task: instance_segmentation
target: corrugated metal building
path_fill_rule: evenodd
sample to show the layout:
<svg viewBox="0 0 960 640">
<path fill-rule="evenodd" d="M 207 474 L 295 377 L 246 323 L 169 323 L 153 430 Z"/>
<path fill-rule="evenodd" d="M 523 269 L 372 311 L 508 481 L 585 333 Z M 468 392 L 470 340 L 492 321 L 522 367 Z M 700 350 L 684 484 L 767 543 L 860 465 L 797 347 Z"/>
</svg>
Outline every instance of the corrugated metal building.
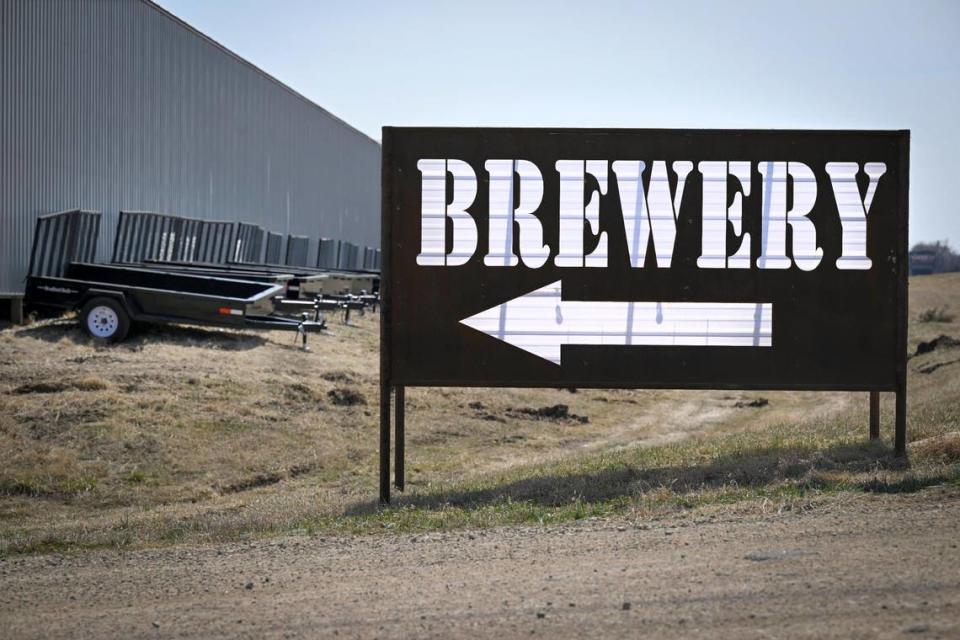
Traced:
<svg viewBox="0 0 960 640">
<path fill-rule="evenodd" d="M 310 236 L 311 260 L 315 260 L 319 237 L 330 237 L 379 248 L 380 145 L 148 0 L 3 0 L 0 4 L 0 296 L 22 292 L 35 220 L 39 215 L 74 208 L 98 210 L 104 214 L 97 258 L 108 259 L 119 210 L 153 211 L 192 217 L 250 222 L 274 232 Z"/>
</svg>

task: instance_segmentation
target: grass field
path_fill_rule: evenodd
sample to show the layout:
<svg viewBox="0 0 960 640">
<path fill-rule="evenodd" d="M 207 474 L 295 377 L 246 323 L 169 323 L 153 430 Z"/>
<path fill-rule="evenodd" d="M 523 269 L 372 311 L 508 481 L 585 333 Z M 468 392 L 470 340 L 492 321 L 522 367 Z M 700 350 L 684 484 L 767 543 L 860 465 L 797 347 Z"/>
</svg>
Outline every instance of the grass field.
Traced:
<svg viewBox="0 0 960 640">
<path fill-rule="evenodd" d="M 867 394 L 795 392 L 693 392 L 689 391 L 412 389 L 407 392 L 408 490 L 387 510 L 376 506 L 378 323 L 368 314 L 350 327 L 334 324 L 335 336 L 317 336 L 311 353 L 300 352 L 289 334 L 257 334 L 183 327 L 147 328 L 121 346 L 95 347 L 68 318 L 0 331 L 0 554 L 241 539 L 300 531 L 313 534 L 400 531 L 558 522 L 605 515 L 641 521 L 686 511 L 706 517 L 753 510 L 804 509 L 854 493 L 895 493 L 960 482 L 960 344 L 947 341 L 909 361 L 909 455 L 905 461 L 891 456 L 893 396 L 882 399 L 882 442 L 867 442 Z M 911 279 L 910 352 L 941 335 L 960 340 L 960 273 Z"/>
</svg>

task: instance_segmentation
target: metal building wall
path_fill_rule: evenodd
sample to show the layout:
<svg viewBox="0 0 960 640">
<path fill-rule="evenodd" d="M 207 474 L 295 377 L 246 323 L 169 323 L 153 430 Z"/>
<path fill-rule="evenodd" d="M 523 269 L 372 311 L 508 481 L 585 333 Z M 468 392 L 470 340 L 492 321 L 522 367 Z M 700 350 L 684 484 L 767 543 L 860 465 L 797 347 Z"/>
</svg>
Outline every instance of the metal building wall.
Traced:
<svg viewBox="0 0 960 640">
<path fill-rule="evenodd" d="M 0 293 L 22 292 L 35 220 L 40 215 L 68 209 L 93 209 L 103 213 L 98 259 L 108 258 L 119 210 L 155 211 L 202 218 L 252 222 L 276 233 L 302 235 L 331 237 L 379 248 L 380 145 L 146 0 L 3 0 L 0 4 Z"/>
</svg>

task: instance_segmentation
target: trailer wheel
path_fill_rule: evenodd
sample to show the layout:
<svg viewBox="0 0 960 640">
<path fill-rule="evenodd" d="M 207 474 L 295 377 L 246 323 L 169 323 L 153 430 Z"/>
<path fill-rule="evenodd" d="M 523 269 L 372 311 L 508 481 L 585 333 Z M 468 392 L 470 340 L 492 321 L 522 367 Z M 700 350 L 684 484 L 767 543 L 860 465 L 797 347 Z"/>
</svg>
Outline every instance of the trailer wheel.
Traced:
<svg viewBox="0 0 960 640">
<path fill-rule="evenodd" d="M 80 319 L 83 329 L 97 342 L 108 343 L 121 342 L 127 335 L 130 328 L 130 318 L 122 304 L 112 298 L 100 297 L 88 301 L 81 310 Z"/>
</svg>

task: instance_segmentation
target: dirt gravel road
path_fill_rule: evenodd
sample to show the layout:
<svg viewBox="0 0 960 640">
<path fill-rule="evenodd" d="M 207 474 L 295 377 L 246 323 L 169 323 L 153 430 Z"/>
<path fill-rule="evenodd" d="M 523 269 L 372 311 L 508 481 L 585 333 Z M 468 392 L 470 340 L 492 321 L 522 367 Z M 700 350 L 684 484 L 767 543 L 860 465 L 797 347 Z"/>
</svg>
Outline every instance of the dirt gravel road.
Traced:
<svg viewBox="0 0 960 640">
<path fill-rule="evenodd" d="M 541 637 L 868 638 L 960 638 L 960 488 L 938 487 L 907 495 L 886 495 L 827 500 L 801 512 L 759 514 L 695 511 L 682 518 L 652 522 L 599 521 L 554 528 L 509 528 L 486 531 L 325 539 L 299 536 L 247 544 L 54 556 L 13 557 L 0 561 L 0 635 L 7 638 L 122 638 L 497 637 Z"/>
</svg>

